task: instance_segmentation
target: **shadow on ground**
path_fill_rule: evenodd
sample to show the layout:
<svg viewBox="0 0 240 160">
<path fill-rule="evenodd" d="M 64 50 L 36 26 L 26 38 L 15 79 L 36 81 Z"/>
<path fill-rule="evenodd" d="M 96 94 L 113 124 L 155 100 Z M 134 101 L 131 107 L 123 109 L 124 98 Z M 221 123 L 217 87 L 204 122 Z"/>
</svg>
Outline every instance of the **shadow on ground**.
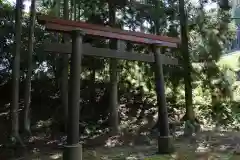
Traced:
<svg viewBox="0 0 240 160">
<path fill-rule="evenodd" d="M 120 139 L 122 142 L 115 146 L 107 145 L 108 142 L 103 138 L 105 145 L 95 147 L 91 145 L 84 145 L 83 156 L 84 160 L 150 160 L 207 160 L 211 159 L 212 160 L 236 160 L 240 159 L 240 155 L 237 154 L 240 153 L 239 145 L 240 143 L 240 136 L 239 132 L 224 132 L 208 131 L 204 131 L 195 136 L 191 138 L 177 137 L 175 141 L 176 152 L 171 155 L 164 155 L 160 156 L 155 154 L 157 150 L 156 140 L 155 142 L 156 137 L 147 137 L 151 141 L 145 145 L 144 142 L 136 144 L 129 144 L 129 139 L 126 140 L 127 144 L 124 142 L 124 138 L 120 136 L 122 138 L 108 138 L 108 141 L 113 140 Z M 27 149 L 22 149 L 6 148 L 2 147 L 0 153 L 0 159 L 36 160 L 58 160 L 62 159 L 62 146 L 57 145 L 61 141 L 57 140 L 49 140 L 50 138 L 43 134 L 42 137 L 35 137 L 29 144 Z M 139 138 L 142 139 L 143 137 Z"/>
</svg>

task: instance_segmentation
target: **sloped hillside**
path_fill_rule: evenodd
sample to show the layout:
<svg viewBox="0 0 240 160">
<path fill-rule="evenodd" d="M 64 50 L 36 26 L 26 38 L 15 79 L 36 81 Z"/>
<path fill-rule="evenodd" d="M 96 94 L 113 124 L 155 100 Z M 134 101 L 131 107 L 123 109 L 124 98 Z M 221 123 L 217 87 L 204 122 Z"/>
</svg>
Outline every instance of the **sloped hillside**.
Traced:
<svg viewBox="0 0 240 160">
<path fill-rule="evenodd" d="M 218 64 L 222 70 L 225 74 L 227 79 L 228 79 L 230 85 L 232 85 L 231 87 L 233 92 L 233 96 L 234 100 L 239 101 L 240 101 L 240 51 L 237 51 L 230 53 L 221 57 L 218 63 Z"/>
<path fill-rule="evenodd" d="M 221 66 L 225 66 L 234 70 L 235 71 L 236 71 L 240 70 L 240 51 L 236 51 L 225 55 L 221 57 L 218 63 Z"/>
</svg>

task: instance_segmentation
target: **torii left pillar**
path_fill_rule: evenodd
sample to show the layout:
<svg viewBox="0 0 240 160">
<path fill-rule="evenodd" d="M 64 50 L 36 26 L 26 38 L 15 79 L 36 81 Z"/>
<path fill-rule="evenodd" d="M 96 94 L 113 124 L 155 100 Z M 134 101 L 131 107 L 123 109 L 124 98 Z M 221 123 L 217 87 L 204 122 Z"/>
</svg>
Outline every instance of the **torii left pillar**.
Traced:
<svg viewBox="0 0 240 160">
<path fill-rule="evenodd" d="M 70 68 L 70 76 L 69 105 L 68 125 L 67 134 L 67 145 L 64 147 L 63 160 L 82 160 L 82 146 L 79 142 L 79 132 L 80 102 L 80 82 L 81 68 L 82 48 L 82 42 L 83 32 L 79 30 L 73 30 L 71 34 L 72 34 L 72 50 Z"/>
</svg>

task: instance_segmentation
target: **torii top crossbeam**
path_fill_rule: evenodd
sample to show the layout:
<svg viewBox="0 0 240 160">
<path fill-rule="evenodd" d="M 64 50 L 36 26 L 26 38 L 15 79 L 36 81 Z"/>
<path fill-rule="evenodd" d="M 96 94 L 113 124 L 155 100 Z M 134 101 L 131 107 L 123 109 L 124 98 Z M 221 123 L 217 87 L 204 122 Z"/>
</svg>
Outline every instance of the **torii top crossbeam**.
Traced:
<svg viewBox="0 0 240 160">
<path fill-rule="evenodd" d="M 79 29 L 83 30 L 85 34 L 109 38 L 123 40 L 135 42 L 137 43 L 152 44 L 174 48 L 178 47 L 179 42 L 180 44 L 180 39 L 171 37 L 155 35 L 151 34 L 146 34 L 139 32 L 126 31 L 119 29 L 92 24 L 87 23 L 79 21 L 75 21 L 60 19 L 59 18 L 42 15 L 38 15 L 37 17 L 40 24 L 44 24 L 46 28 L 46 30 L 51 30 L 61 32 L 67 32 L 71 31 L 75 29 Z"/>
</svg>

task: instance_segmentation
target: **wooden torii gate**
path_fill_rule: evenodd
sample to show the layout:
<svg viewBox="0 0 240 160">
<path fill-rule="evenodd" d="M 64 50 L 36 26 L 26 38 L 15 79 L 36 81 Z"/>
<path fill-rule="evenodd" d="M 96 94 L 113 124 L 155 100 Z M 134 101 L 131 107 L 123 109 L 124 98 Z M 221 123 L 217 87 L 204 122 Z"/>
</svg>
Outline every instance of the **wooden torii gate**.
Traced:
<svg viewBox="0 0 240 160">
<path fill-rule="evenodd" d="M 79 102 L 80 94 L 80 81 L 81 61 L 82 55 L 95 56 L 140 61 L 154 63 L 155 67 L 156 91 L 157 95 L 158 111 L 159 122 L 158 127 L 159 134 L 158 137 L 158 153 L 171 153 L 173 148 L 172 145 L 171 137 L 169 133 L 168 119 L 168 115 L 166 103 L 164 83 L 163 70 L 163 64 L 172 65 L 177 65 L 178 63 L 177 59 L 161 54 L 161 47 L 177 48 L 180 42 L 180 40 L 176 38 L 146 34 L 138 32 L 123 31 L 123 30 L 86 23 L 60 19 L 42 15 L 38 15 L 37 17 L 40 24 L 44 25 L 46 30 L 50 31 L 70 34 L 72 39 L 72 44 L 45 44 L 45 51 L 56 53 L 71 54 L 70 74 L 69 103 L 68 128 L 67 135 L 67 144 L 65 147 L 63 156 L 64 160 L 71 160 L 82 159 L 82 147 L 79 143 L 79 112 L 80 100 Z M 120 40 L 118 44 L 120 44 L 127 41 L 155 46 L 152 54 L 142 54 L 126 51 L 121 46 L 117 48 L 117 50 L 93 47 L 89 44 L 83 44 L 82 39 L 85 34 L 94 36 L 98 36 L 107 38 Z"/>
</svg>

